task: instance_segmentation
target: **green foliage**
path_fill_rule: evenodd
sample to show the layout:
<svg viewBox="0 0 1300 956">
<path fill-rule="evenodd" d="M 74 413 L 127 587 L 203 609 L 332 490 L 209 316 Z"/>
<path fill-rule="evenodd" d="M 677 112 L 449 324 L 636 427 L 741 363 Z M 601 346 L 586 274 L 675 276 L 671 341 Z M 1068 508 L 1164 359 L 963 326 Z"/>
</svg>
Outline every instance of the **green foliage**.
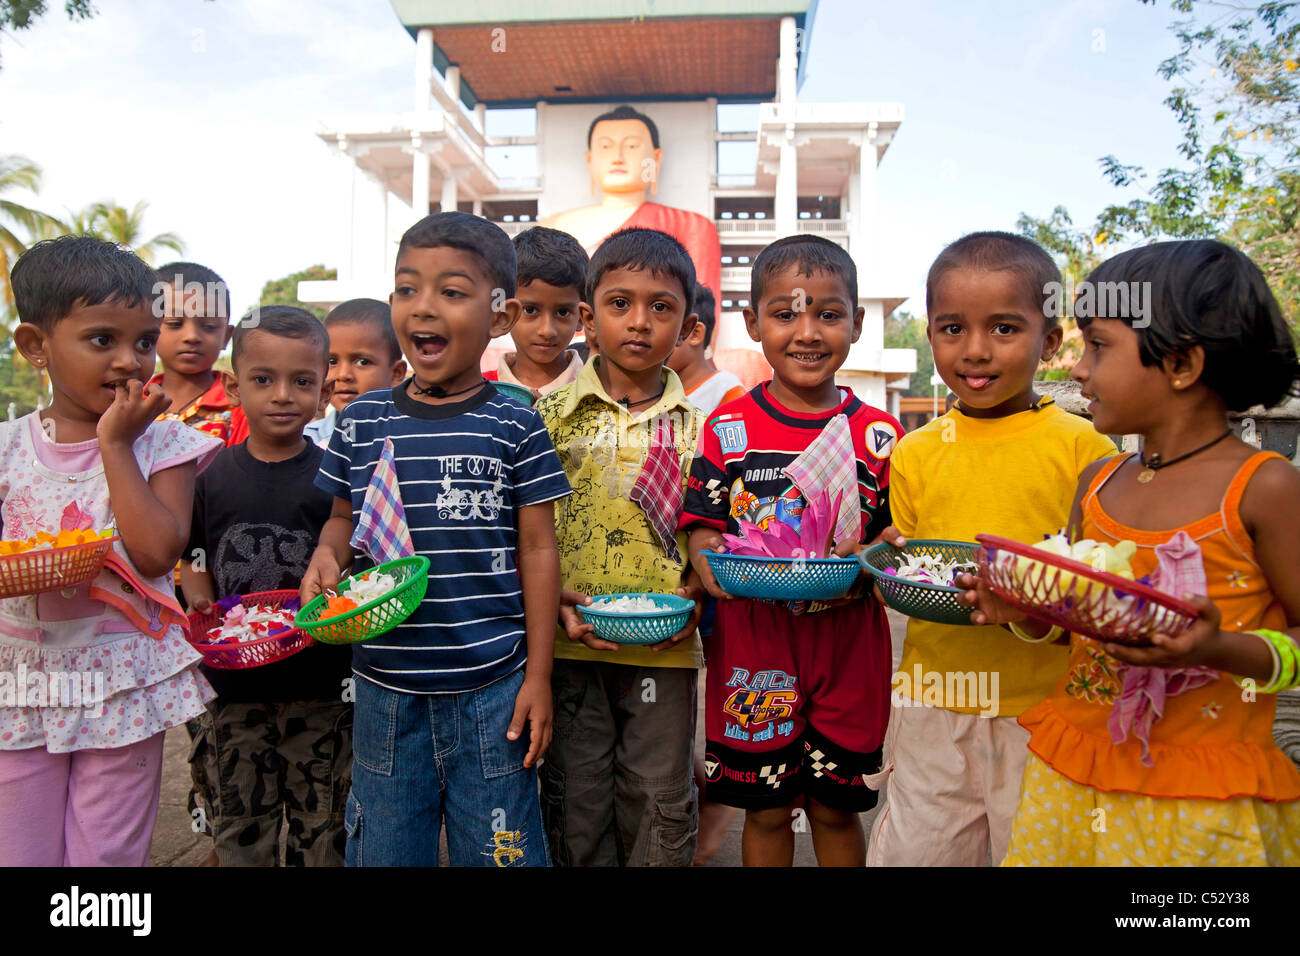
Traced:
<svg viewBox="0 0 1300 956">
<path fill-rule="evenodd" d="M 260 306 L 277 305 L 284 305 L 302 308 L 323 320 L 328 311 L 320 306 L 300 302 L 297 298 L 298 281 L 332 280 L 337 278 L 337 270 L 318 264 L 280 279 L 268 281 L 263 287 L 259 301 Z"/>
<path fill-rule="evenodd" d="M 1073 231 L 1067 211 L 1059 206 L 1047 220 L 1022 215 L 1017 227 L 1067 261 L 1089 267 L 1113 251 L 1111 247 L 1176 238 L 1218 238 L 1243 250 L 1261 268 L 1293 325 L 1300 325 L 1300 50 L 1300 2 L 1268 2 L 1253 6 L 1219 0 L 1171 0 L 1172 9 L 1190 16 L 1171 25 L 1180 50 L 1159 65 L 1158 74 L 1175 84 L 1164 102 L 1173 113 L 1183 134 L 1178 148 L 1185 164 L 1151 173 L 1107 155 L 1099 161 L 1104 176 L 1119 188 L 1147 183 L 1147 196 L 1104 208 L 1091 232 Z"/>
<path fill-rule="evenodd" d="M 45 14 L 47 7 L 47 0 L 0 0 L 0 33 L 7 31 L 14 32 L 29 29 L 35 21 Z M 65 0 L 64 11 L 70 20 L 88 19 L 97 12 L 89 0 Z"/>
<path fill-rule="evenodd" d="M 909 386 L 903 394 L 907 396 L 931 396 L 933 391 L 930 380 L 934 372 L 934 361 L 926 333 L 927 321 L 924 317 L 917 317 L 907 312 L 896 311 L 885 319 L 884 348 L 915 348 L 917 355 L 917 371 L 911 374 Z"/>
<path fill-rule="evenodd" d="M 47 401 L 48 394 L 45 382 L 19 353 L 11 337 L 6 335 L 0 346 L 0 418 L 8 418 L 8 406 L 12 403 L 15 407 L 15 417 L 29 413 Z"/>
<path fill-rule="evenodd" d="M 130 209 L 111 202 L 92 203 L 79 211 L 69 213 L 66 219 L 51 218 L 40 232 L 40 238 L 51 238 L 61 235 L 87 235 L 110 241 L 131 250 L 148 264 L 153 265 L 163 249 L 179 255 L 184 253 L 184 243 L 175 232 L 160 233 L 148 239 L 144 238 L 143 219 L 148 206 L 147 202 L 139 201 Z"/>
</svg>

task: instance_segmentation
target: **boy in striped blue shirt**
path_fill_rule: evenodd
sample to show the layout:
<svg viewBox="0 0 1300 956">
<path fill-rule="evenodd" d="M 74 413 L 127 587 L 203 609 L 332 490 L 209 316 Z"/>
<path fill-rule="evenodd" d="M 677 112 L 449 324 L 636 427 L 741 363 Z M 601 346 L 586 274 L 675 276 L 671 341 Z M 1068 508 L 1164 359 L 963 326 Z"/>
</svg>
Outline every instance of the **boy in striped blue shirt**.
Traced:
<svg viewBox="0 0 1300 956">
<path fill-rule="evenodd" d="M 414 549 L 432 560 L 428 590 L 418 609 L 400 626 L 354 648 L 355 702 L 353 783 L 345 814 L 348 865 L 436 866 L 443 821 L 452 865 L 548 865 L 548 851 L 538 805 L 536 763 L 550 742 L 552 715 L 550 680 L 560 586 L 552 502 L 571 492 L 547 432 L 535 410 L 501 395 L 480 375 L 479 361 L 490 339 L 507 333 L 519 315 L 514 247 L 501 229 L 479 217 L 451 211 L 426 217 L 405 233 L 398 250 L 394 291 L 390 299 L 394 330 L 413 375 L 395 387 L 366 393 L 341 412 L 315 483 L 336 498 L 301 588 L 304 601 L 334 585 L 355 559 L 349 541 L 386 438 L 392 439 L 398 484 Z"/>
</svg>

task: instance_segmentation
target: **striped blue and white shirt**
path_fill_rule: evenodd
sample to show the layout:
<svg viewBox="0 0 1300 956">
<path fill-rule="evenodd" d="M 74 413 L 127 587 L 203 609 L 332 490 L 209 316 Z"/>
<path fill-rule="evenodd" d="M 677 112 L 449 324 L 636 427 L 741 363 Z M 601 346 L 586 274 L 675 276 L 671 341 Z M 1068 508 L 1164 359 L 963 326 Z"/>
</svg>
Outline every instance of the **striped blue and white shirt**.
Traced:
<svg viewBox="0 0 1300 956">
<path fill-rule="evenodd" d="M 415 553 L 431 558 L 429 586 L 421 606 L 400 626 L 353 648 L 353 672 L 391 690 L 414 693 L 458 692 L 480 688 L 524 666 L 527 651 L 521 583 L 517 573 L 517 508 L 565 497 L 571 490 L 545 427 L 535 411 L 487 386 L 461 402 L 433 405 L 417 401 L 407 393 L 409 380 L 393 388 L 366 393 L 342 411 L 324 454 L 316 485 L 337 497 L 350 499 L 355 523 L 386 437 L 393 439 L 397 477 Z"/>
</svg>

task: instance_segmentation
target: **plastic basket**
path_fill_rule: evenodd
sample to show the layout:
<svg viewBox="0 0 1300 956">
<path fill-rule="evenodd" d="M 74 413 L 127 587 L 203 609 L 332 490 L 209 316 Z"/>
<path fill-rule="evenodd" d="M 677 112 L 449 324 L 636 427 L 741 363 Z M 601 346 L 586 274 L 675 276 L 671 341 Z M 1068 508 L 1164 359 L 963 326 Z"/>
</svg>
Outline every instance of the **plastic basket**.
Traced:
<svg viewBox="0 0 1300 956">
<path fill-rule="evenodd" d="M 113 536 L 63 548 L 33 550 L 0 557 L 0 598 L 9 598 L 74 587 L 92 579 L 98 574 L 113 543 L 119 540 L 119 536 Z"/>
<path fill-rule="evenodd" d="M 214 604 L 209 611 L 192 613 L 189 617 L 190 629 L 189 642 L 202 654 L 207 665 L 218 669 L 233 670 L 264 666 L 290 657 L 313 643 L 312 638 L 297 627 L 272 635 L 241 643 L 211 643 L 207 638 L 208 632 L 222 623 L 225 613 L 224 609 Z M 290 590 L 276 590 L 242 595 L 240 603 L 247 608 L 258 605 L 279 608 L 287 601 L 298 597 L 298 592 Z"/>
<path fill-rule="evenodd" d="M 1147 645 L 1154 634 L 1178 635 L 1198 617 L 1196 607 L 1153 588 L 1019 542 L 982 533 L 976 536 L 981 546 L 976 557 L 981 576 L 1000 599 L 1034 617 L 1097 640 L 1134 645 Z"/>
<path fill-rule="evenodd" d="M 887 573 L 886 569 L 898 567 L 906 555 L 933 555 L 948 561 L 962 561 L 974 563 L 979 546 L 974 543 L 939 539 L 910 539 L 901 550 L 886 542 L 875 545 L 858 555 L 861 563 L 874 577 L 886 604 L 907 616 L 931 622 L 952 625 L 970 625 L 973 609 L 958 603 L 957 596 L 963 592 L 960 588 L 913 581 Z"/>
<path fill-rule="evenodd" d="M 823 601 L 843 597 L 859 576 L 861 566 L 856 558 L 774 558 L 703 551 L 704 555 L 719 585 L 731 596 L 768 600 Z"/>
<path fill-rule="evenodd" d="M 493 383 L 499 393 L 522 402 L 526 405 L 531 407 L 534 403 L 535 399 L 532 393 L 528 388 L 510 383 L 498 381 L 494 381 Z"/>
<path fill-rule="evenodd" d="M 393 629 L 411 615 L 424 598 L 428 584 L 429 558 L 422 556 L 414 556 L 383 563 L 363 574 L 390 573 L 398 582 L 396 589 L 343 614 L 323 619 L 318 618 L 326 602 L 326 595 L 319 595 L 302 608 L 295 617 L 294 623 L 320 642 L 330 644 L 348 644 L 362 642 Z M 338 590 L 339 595 L 346 594 L 356 577 L 341 581 Z"/>
<path fill-rule="evenodd" d="M 684 628 L 695 605 L 693 601 L 674 594 L 652 593 L 616 593 L 607 595 L 594 596 L 593 606 L 582 606 L 578 608 L 584 619 L 593 625 L 597 637 L 617 644 L 653 644 L 667 639 Z M 623 597 L 648 598 L 662 606 L 663 610 L 638 614 L 614 612 L 599 609 L 601 603 Z"/>
</svg>

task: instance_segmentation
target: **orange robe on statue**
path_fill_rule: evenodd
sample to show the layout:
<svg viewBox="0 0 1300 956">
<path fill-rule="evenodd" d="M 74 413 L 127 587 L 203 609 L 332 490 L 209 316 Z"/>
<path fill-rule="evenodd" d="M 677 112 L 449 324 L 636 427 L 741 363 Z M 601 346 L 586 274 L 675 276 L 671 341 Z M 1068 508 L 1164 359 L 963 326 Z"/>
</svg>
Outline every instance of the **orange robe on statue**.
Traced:
<svg viewBox="0 0 1300 956">
<path fill-rule="evenodd" d="M 721 256 L 720 242 L 714 222 L 699 214 L 646 201 L 621 225 L 619 229 L 636 227 L 656 229 L 672 236 L 682 244 L 690 255 L 696 271 L 698 283 L 708 286 L 714 293 L 715 314 L 719 307 Z"/>
</svg>

